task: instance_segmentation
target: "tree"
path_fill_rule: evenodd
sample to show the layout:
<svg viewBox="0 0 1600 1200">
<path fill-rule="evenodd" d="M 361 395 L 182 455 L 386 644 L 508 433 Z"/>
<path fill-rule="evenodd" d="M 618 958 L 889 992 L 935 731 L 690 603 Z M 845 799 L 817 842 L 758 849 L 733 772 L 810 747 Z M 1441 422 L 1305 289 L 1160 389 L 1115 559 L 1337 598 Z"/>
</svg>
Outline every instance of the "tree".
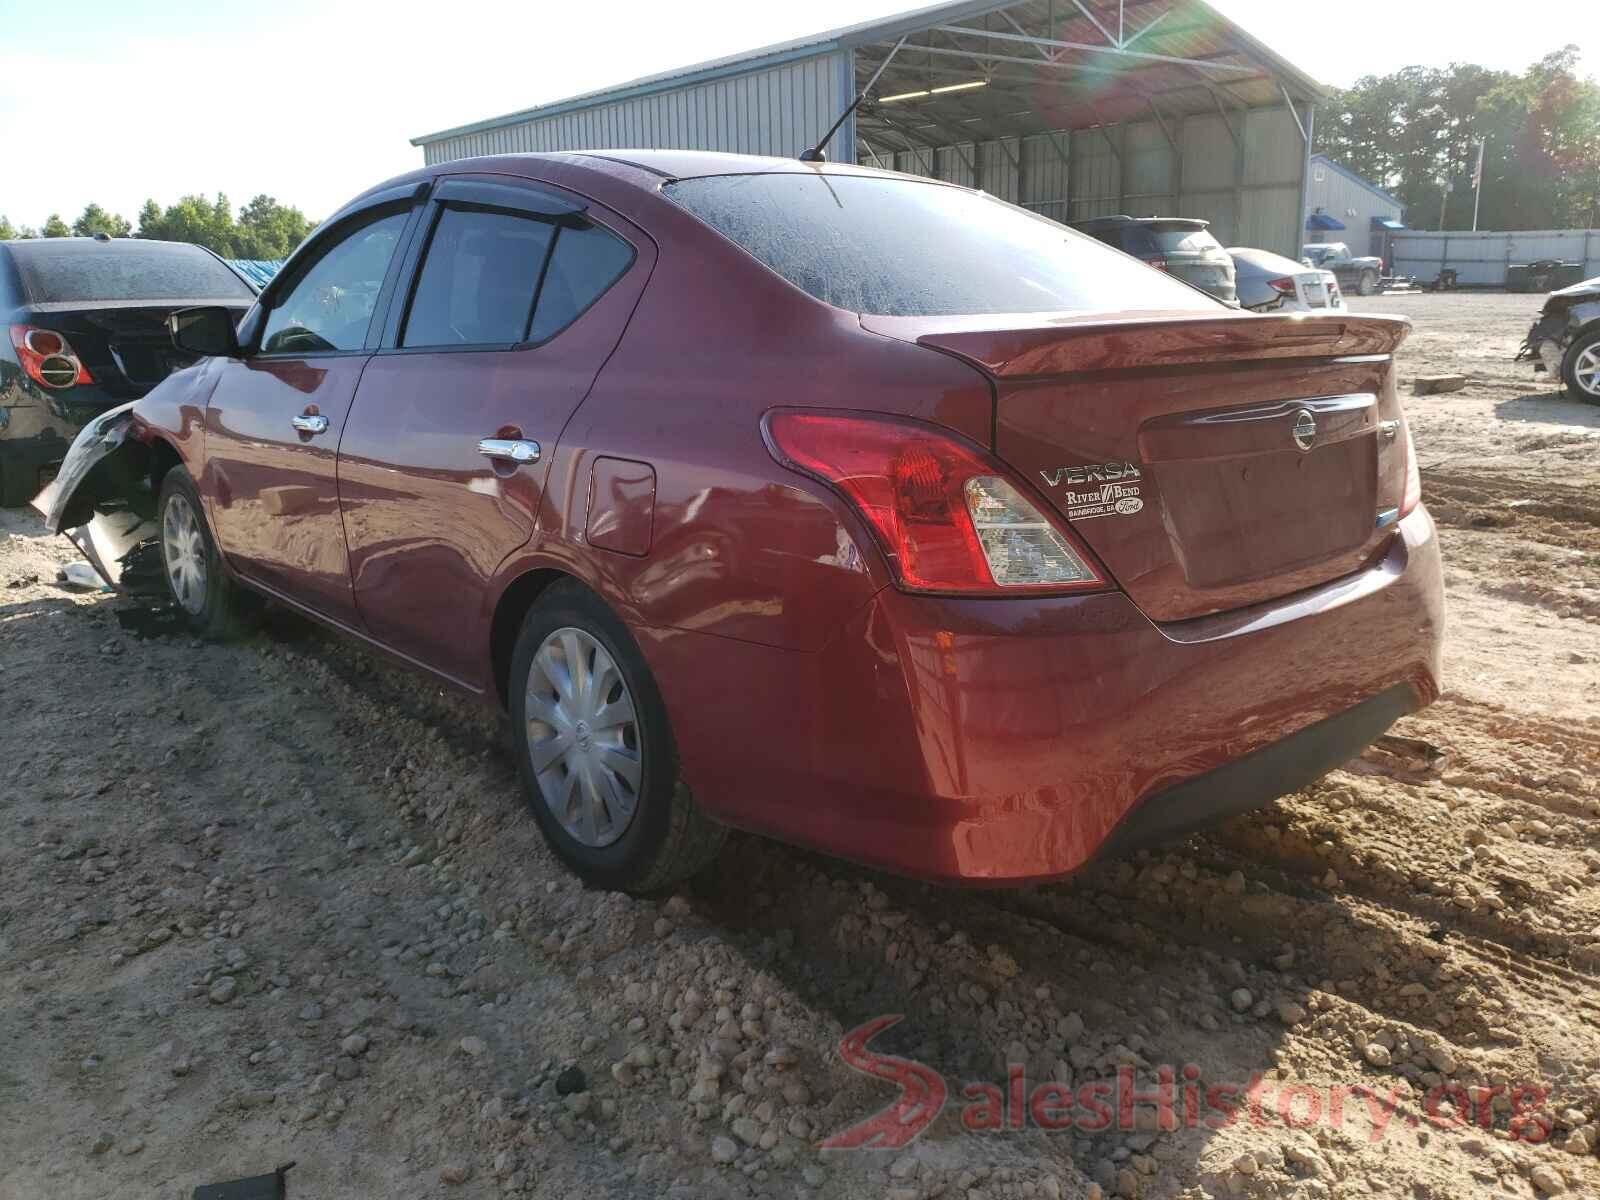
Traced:
<svg viewBox="0 0 1600 1200">
<path fill-rule="evenodd" d="M 1337 95 L 1332 113 L 1318 123 L 1319 150 L 1396 194 L 1408 207 L 1408 223 L 1419 228 L 1465 228 L 1470 226 L 1474 201 L 1472 180 L 1479 144 L 1486 144 L 1480 227 L 1511 230 L 1589 225 L 1600 218 L 1600 85 L 1578 76 L 1578 49 L 1569 45 L 1518 74 L 1457 63 L 1445 68 L 1409 67 L 1384 77 L 1368 76 Z"/>
<path fill-rule="evenodd" d="M 10 222 L 8 218 L 4 214 L 0 214 L 0 240 L 13 240 L 20 236 L 19 232 Z"/>
<path fill-rule="evenodd" d="M 140 212 L 139 238 L 185 242 L 202 245 L 225 257 L 243 257 L 236 252 L 235 230 L 231 206 L 220 192 L 213 203 L 200 195 L 183 196 L 177 203 L 161 210 L 154 200 L 147 201 Z"/>
<path fill-rule="evenodd" d="M 84 211 L 73 224 L 72 231 L 76 236 L 92 236 L 98 233 L 105 233 L 112 237 L 128 237 L 131 232 L 131 226 L 127 219 L 119 215 L 110 213 L 94 202 L 85 207 Z"/>
<path fill-rule="evenodd" d="M 51 213 L 47 219 L 41 231 L 41 236 L 48 238 L 63 237 L 71 236 L 72 230 L 57 213 Z"/>
<path fill-rule="evenodd" d="M 262 194 L 253 198 L 240 212 L 236 235 L 238 258 L 279 259 L 286 258 L 311 230 L 312 225 L 298 209 L 279 204 L 273 197 Z"/>
</svg>

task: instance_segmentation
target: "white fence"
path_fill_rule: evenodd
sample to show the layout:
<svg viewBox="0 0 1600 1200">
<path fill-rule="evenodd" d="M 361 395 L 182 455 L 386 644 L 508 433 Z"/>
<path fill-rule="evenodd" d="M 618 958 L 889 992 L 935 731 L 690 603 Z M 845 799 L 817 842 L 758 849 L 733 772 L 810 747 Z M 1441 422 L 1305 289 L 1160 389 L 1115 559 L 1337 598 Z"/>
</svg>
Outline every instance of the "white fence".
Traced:
<svg viewBox="0 0 1600 1200">
<path fill-rule="evenodd" d="M 1460 286 L 1504 286 L 1508 266 L 1546 259 L 1585 263 L 1581 278 L 1600 276 L 1600 229 L 1505 232 L 1403 232 L 1394 234 L 1394 272 L 1424 280 L 1435 279 L 1443 269 L 1455 269 Z"/>
</svg>

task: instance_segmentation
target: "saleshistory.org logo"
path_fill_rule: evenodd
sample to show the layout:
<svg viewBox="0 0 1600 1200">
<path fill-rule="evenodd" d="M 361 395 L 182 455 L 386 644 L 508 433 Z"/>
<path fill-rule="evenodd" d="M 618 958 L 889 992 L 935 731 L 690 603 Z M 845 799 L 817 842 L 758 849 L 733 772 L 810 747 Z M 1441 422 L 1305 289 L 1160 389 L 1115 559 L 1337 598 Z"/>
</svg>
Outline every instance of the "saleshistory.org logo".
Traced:
<svg viewBox="0 0 1600 1200">
<path fill-rule="evenodd" d="M 1141 1089 L 1130 1066 L 1119 1067 L 1114 1078 L 1097 1078 L 1076 1088 L 1054 1080 L 1029 1087 L 1023 1064 L 1008 1064 L 1006 1084 L 969 1083 L 961 1089 L 960 1124 L 968 1132 L 1040 1130 L 1087 1133 L 1204 1128 L 1217 1131 L 1244 1120 L 1257 1127 L 1277 1122 L 1294 1130 L 1320 1126 L 1342 1127 L 1348 1114 L 1367 1116 L 1369 1142 L 1379 1142 L 1396 1116 L 1407 1129 L 1427 1123 L 1440 1128 L 1471 1125 L 1491 1129 L 1496 1113 L 1506 1116 L 1511 1137 L 1530 1143 L 1544 1142 L 1550 1131 L 1535 1117 L 1549 1098 L 1549 1089 L 1539 1085 L 1475 1086 L 1447 1083 L 1432 1088 L 1419 1099 L 1402 1081 L 1383 1093 L 1362 1083 L 1322 1085 L 1291 1083 L 1276 1087 L 1257 1071 L 1246 1083 L 1214 1083 L 1202 1087 L 1197 1065 L 1155 1068 L 1156 1083 Z M 941 1073 L 923 1063 L 870 1050 L 867 1043 L 904 1019 L 898 1014 L 877 1017 L 848 1032 L 839 1043 L 840 1058 L 854 1070 L 899 1087 L 899 1095 L 879 1112 L 818 1142 L 820 1150 L 895 1149 L 909 1145 L 936 1121 L 946 1105 L 950 1088 Z"/>
</svg>

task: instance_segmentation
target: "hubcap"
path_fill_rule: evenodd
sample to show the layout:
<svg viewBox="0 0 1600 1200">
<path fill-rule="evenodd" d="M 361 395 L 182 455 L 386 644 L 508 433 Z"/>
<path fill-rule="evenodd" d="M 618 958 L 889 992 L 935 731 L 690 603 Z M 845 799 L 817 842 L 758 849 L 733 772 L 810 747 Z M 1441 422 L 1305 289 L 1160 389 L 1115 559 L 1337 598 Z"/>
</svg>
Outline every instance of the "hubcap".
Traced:
<svg viewBox="0 0 1600 1200">
<path fill-rule="evenodd" d="M 198 615 L 204 606 L 206 586 L 206 558 L 204 541 L 195 512 L 184 494 L 173 494 L 168 501 L 162 523 L 162 542 L 165 565 L 173 596 L 183 609 L 193 615 Z"/>
<path fill-rule="evenodd" d="M 568 627 L 551 632 L 536 652 L 530 669 L 525 700 L 526 731 L 533 770 L 544 803 L 571 836 L 586 847 L 605 847 L 623 836 L 635 815 L 642 775 L 642 760 L 634 704 L 618 667 L 602 645 L 584 630 Z"/>
<path fill-rule="evenodd" d="M 1585 392 L 1591 395 L 1600 396 L 1600 343 L 1586 347 L 1579 355 L 1574 365 L 1574 377 L 1579 387 Z"/>
</svg>

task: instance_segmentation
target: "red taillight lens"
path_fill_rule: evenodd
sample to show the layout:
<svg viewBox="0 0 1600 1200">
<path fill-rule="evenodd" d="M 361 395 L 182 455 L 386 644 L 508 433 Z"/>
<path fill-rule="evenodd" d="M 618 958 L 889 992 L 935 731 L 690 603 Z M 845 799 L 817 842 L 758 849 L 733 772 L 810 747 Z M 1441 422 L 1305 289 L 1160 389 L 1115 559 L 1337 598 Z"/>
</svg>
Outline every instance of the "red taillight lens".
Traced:
<svg viewBox="0 0 1600 1200">
<path fill-rule="evenodd" d="M 55 390 L 93 382 L 92 375 L 77 357 L 66 338 L 56 331 L 25 325 L 12 325 L 10 329 L 10 338 L 20 365 L 27 375 L 41 386 Z"/>
<path fill-rule="evenodd" d="M 1105 588 L 1106 578 L 1067 527 L 1050 519 L 1018 488 L 1006 468 L 954 436 L 917 423 L 897 419 L 782 410 L 769 413 L 764 424 L 774 456 L 786 466 L 815 477 L 839 491 L 867 521 L 901 584 L 909 590 L 966 593 L 1061 592 Z"/>
<path fill-rule="evenodd" d="M 1403 445 L 1406 461 L 1404 488 L 1398 516 L 1404 518 L 1417 508 L 1421 500 L 1420 472 L 1414 443 L 1408 425 L 1404 432 Z"/>
<path fill-rule="evenodd" d="M 1281 294 L 1291 296 L 1296 294 L 1296 285 L 1294 279 L 1290 277 L 1282 277 L 1268 281 L 1268 285 Z"/>
</svg>

